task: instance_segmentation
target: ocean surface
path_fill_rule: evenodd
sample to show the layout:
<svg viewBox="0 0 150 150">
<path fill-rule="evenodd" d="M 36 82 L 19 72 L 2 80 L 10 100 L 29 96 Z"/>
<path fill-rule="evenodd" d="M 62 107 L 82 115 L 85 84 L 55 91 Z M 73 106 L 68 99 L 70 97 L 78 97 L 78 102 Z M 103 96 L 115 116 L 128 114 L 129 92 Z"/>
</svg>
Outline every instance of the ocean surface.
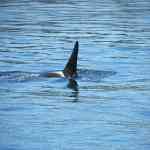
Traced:
<svg viewBox="0 0 150 150">
<path fill-rule="evenodd" d="M 150 0 L 1 0 L 0 3 L 0 150 L 150 150 Z M 76 40 L 78 40 L 80 46 L 78 64 L 78 77 L 75 83 L 70 83 L 67 79 L 59 78 L 50 78 L 39 76 L 43 73 L 51 71 L 63 69 L 71 53 Z"/>
</svg>

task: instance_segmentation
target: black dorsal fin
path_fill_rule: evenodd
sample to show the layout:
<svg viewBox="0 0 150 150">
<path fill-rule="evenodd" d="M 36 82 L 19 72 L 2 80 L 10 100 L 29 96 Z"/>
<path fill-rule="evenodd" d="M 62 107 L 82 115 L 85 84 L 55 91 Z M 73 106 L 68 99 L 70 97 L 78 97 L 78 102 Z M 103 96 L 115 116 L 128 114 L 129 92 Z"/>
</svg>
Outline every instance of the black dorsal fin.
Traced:
<svg viewBox="0 0 150 150">
<path fill-rule="evenodd" d="M 72 78 L 77 76 L 77 61 L 78 53 L 79 45 L 77 40 L 74 46 L 74 48 L 70 57 L 63 71 L 64 75 L 67 77 L 68 77 Z"/>
</svg>

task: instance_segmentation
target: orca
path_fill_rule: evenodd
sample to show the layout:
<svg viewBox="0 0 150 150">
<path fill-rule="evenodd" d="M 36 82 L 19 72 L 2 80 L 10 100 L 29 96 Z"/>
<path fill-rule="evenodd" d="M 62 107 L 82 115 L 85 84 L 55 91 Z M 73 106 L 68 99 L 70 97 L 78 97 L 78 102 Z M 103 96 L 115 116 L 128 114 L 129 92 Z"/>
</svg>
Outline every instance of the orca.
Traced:
<svg viewBox="0 0 150 150">
<path fill-rule="evenodd" d="M 67 63 L 62 71 L 50 72 L 49 72 L 45 75 L 48 77 L 54 78 L 54 77 L 58 78 L 62 78 L 73 79 L 77 77 L 77 63 L 78 55 L 79 47 L 79 43 L 77 40 L 74 45 L 74 47 L 70 57 Z"/>
</svg>

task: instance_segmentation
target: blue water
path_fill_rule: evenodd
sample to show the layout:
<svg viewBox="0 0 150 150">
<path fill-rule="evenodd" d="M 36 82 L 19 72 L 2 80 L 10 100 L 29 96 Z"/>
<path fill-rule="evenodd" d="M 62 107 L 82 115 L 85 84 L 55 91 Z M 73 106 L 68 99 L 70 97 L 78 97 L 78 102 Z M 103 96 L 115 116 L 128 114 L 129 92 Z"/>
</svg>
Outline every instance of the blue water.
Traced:
<svg viewBox="0 0 150 150">
<path fill-rule="evenodd" d="M 150 0 L 91 0 L 65 0 L 67 1 L 59 0 L 1 0 L 0 3 L 0 150 L 109 150 L 150 150 Z M 79 77 L 76 79 L 75 88 L 65 79 L 61 79 L 41 77 L 40 74 L 44 72 L 56 70 L 62 70 L 67 61 L 76 40 L 78 40 L 80 45 L 78 67 Z"/>
</svg>

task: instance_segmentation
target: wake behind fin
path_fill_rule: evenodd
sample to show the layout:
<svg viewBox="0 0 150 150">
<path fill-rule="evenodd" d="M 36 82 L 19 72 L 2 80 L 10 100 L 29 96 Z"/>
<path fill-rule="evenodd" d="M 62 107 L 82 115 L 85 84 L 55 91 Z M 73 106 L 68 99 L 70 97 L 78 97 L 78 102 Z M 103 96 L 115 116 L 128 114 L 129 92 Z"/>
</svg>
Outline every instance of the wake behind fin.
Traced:
<svg viewBox="0 0 150 150">
<path fill-rule="evenodd" d="M 76 42 L 73 49 L 72 53 L 63 71 L 63 72 L 66 77 L 73 78 L 77 76 L 77 60 L 78 56 L 79 44 L 77 40 Z"/>
</svg>

